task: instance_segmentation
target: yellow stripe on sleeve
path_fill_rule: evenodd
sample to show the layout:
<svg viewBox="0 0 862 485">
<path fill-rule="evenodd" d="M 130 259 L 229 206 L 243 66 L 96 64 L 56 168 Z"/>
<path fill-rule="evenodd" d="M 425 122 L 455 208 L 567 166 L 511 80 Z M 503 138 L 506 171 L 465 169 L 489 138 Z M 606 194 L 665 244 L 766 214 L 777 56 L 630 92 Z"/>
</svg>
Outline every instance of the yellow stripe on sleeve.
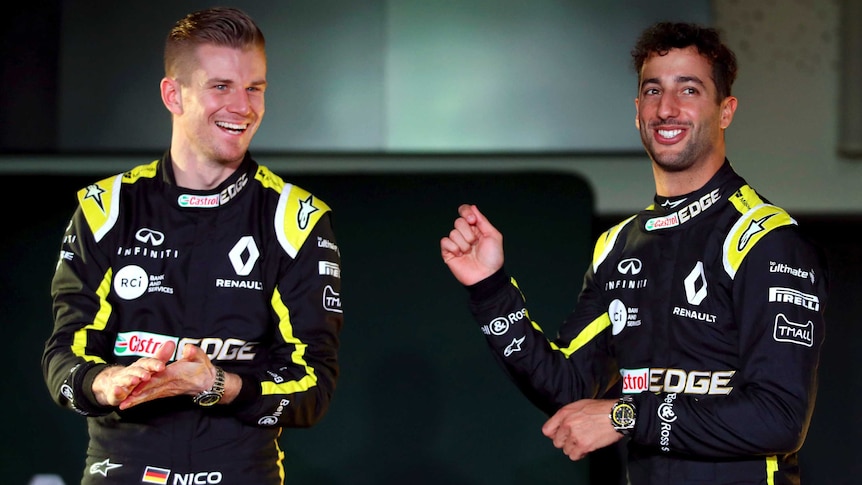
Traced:
<svg viewBox="0 0 862 485">
<path fill-rule="evenodd" d="M 555 350 L 562 352 L 567 358 L 594 339 L 603 331 L 611 325 L 611 320 L 606 312 L 594 320 L 588 325 L 573 339 L 569 343 L 566 347 L 560 348 L 551 341 L 551 347 Z"/>
<path fill-rule="evenodd" d="M 295 350 L 291 355 L 291 361 L 305 370 L 305 375 L 299 379 L 283 382 L 279 384 L 272 381 L 262 381 L 262 391 L 263 395 L 282 394 L 290 394 L 305 391 L 317 385 L 317 380 L 314 369 L 305 361 L 304 356 L 307 345 L 303 343 L 294 335 L 289 310 L 281 300 L 280 292 L 276 289 L 273 294 L 271 303 L 279 318 L 279 330 L 285 342 L 295 346 Z"/>
<path fill-rule="evenodd" d="M 766 460 L 766 476 L 768 485 L 775 485 L 775 474 L 778 470 L 778 462 L 776 456 L 769 456 Z"/>
<path fill-rule="evenodd" d="M 101 363 L 105 363 L 104 359 L 98 356 L 86 354 L 86 347 L 88 335 L 88 331 L 92 330 L 97 331 L 104 331 L 113 307 L 108 303 L 107 298 L 110 291 L 112 278 L 112 270 L 109 269 L 104 276 L 96 292 L 99 298 L 100 306 L 92 323 L 76 331 L 73 337 L 71 349 L 73 354 L 91 362 Z"/>
</svg>

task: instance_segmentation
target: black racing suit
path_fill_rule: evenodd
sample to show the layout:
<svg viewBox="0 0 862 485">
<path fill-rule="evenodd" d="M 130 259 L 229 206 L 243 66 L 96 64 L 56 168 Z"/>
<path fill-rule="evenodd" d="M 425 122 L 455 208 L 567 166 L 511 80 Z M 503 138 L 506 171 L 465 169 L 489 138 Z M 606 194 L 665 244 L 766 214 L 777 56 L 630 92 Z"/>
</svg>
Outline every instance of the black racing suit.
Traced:
<svg viewBox="0 0 862 485">
<path fill-rule="evenodd" d="M 796 484 L 799 480 L 797 453 L 805 438 L 815 402 L 818 362 L 825 331 L 824 314 L 827 292 L 826 262 L 820 250 L 803 238 L 793 218 L 760 196 L 726 163 L 702 189 L 670 201 L 657 197 L 653 205 L 604 232 L 598 240 L 576 306 L 551 341 L 530 318 L 520 289 L 504 270 L 470 287 L 471 308 L 497 360 L 530 401 L 549 416 L 566 404 L 585 398 L 632 395 L 637 408 L 636 426 L 628 444 L 628 474 L 631 484 Z"/>
<path fill-rule="evenodd" d="M 283 484 L 283 452 L 277 443 L 283 427 L 308 427 L 319 421 L 329 407 L 339 373 L 337 353 L 343 318 L 340 296 L 340 254 L 331 225 L 330 207 L 308 192 L 281 179 L 247 155 L 238 170 L 213 191 L 188 190 L 176 186 L 169 156 L 95 183 L 78 191 L 78 206 L 65 233 L 51 288 L 55 325 L 44 351 L 41 367 L 54 401 L 87 417 L 89 439 L 83 484 Z M 169 340 L 177 342 L 177 356 L 186 342 L 200 346 L 215 364 L 242 377 L 242 390 L 233 403 L 205 408 L 193 404 L 191 396 L 179 396 L 147 402 L 124 411 L 99 405 L 92 392 L 93 379 L 106 365 L 131 363 L 154 352 L 158 345 Z"/>
</svg>

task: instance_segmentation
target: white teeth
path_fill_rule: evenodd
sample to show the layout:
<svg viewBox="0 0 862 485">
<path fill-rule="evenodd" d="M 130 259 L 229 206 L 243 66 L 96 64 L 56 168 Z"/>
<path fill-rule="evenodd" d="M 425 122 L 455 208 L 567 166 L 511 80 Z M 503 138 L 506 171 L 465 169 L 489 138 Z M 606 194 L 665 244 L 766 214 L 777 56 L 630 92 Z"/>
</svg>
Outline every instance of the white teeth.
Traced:
<svg viewBox="0 0 862 485">
<path fill-rule="evenodd" d="M 676 130 L 658 130 L 659 135 L 665 138 L 671 138 L 676 136 L 682 132 L 681 128 Z"/>
<path fill-rule="evenodd" d="M 242 124 L 238 124 L 223 122 L 216 122 L 217 125 L 221 127 L 226 129 L 240 131 L 245 129 L 246 125 Z"/>
</svg>

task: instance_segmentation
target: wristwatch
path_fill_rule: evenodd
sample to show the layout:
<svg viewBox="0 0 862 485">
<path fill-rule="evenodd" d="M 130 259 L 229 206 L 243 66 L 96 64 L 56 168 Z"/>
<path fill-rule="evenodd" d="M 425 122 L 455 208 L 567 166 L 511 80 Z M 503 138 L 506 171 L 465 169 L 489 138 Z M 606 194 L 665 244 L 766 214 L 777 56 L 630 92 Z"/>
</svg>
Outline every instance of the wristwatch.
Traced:
<svg viewBox="0 0 862 485">
<path fill-rule="evenodd" d="M 614 405 L 611 410 L 609 417 L 614 429 L 625 436 L 630 436 L 634 429 L 636 423 L 637 411 L 636 407 L 631 396 L 623 396 Z"/>
<path fill-rule="evenodd" d="M 220 401 L 225 391 L 225 375 L 223 369 L 217 366 L 215 366 L 216 376 L 212 388 L 201 392 L 193 398 L 193 403 L 206 407 L 214 405 Z"/>
</svg>

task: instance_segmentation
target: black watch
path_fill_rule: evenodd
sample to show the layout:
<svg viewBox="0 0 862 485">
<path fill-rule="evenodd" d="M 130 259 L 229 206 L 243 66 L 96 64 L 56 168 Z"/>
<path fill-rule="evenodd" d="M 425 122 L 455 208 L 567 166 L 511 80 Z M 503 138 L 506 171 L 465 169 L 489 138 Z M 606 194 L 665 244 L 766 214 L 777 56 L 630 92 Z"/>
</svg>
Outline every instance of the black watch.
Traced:
<svg viewBox="0 0 862 485">
<path fill-rule="evenodd" d="M 614 429 L 625 436 L 630 436 L 634 429 L 636 423 L 637 413 L 636 407 L 631 396 L 623 396 L 614 405 L 611 410 L 609 417 Z"/>
<path fill-rule="evenodd" d="M 224 394 L 225 390 L 225 374 L 222 368 L 215 366 L 216 376 L 212 388 L 201 392 L 193 398 L 193 402 L 198 405 L 206 407 L 214 405 L 220 401 Z"/>
</svg>

